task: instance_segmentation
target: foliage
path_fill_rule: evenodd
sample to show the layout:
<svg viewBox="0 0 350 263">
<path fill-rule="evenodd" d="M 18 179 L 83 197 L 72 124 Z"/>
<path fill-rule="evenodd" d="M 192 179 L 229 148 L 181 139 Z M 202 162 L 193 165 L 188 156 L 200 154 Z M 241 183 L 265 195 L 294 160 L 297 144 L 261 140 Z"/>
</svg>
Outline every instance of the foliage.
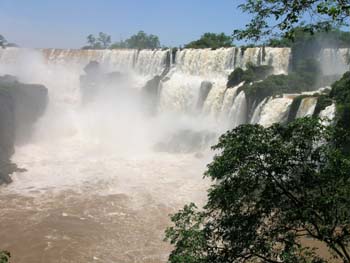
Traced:
<svg viewBox="0 0 350 263">
<path fill-rule="evenodd" d="M 237 83 L 233 80 L 249 80 L 239 89 L 244 91 L 246 95 L 249 108 L 254 104 L 258 103 L 267 97 L 281 95 L 287 93 L 300 93 L 300 92 L 313 90 L 317 80 L 320 71 L 318 63 L 312 59 L 300 60 L 295 67 L 295 71 L 288 74 L 274 75 L 267 76 L 268 74 L 267 68 L 255 67 L 258 69 L 265 69 L 260 72 L 261 75 L 257 74 L 248 67 L 246 71 L 241 72 L 241 70 L 237 69 L 235 74 L 233 73 L 229 76 L 233 79 L 228 81 L 230 83 Z M 255 81 L 257 82 L 250 83 L 250 82 Z M 261 80 L 263 81 L 256 81 Z"/>
<path fill-rule="evenodd" d="M 350 103 L 350 71 L 348 72 L 346 72 L 341 79 L 337 81 L 332 85 L 332 89 L 330 93 L 330 97 L 336 100 L 338 104 Z"/>
<path fill-rule="evenodd" d="M 246 70 L 240 69 L 242 68 L 237 68 L 230 74 L 228 78 L 227 87 L 233 87 L 244 81 L 248 84 L 252 83 L 251 82 L 265 79 L 268 75 L 272 73 L 273 69 L 273 67 L 268 65 L 264 65 L 256 66 L 255 65 L 251 63 L 247 63 L 246 68 Z"/>
<path fill-rule="evenodd" d="M 319 95 L 318 98 L 313 115 L 314 117 L 318 116 L 320 112 L 333 103 L 333 101 L 328 95 L 322 94 L 323 95 Z"/>
<path fill-rule="evenodd" d="M 350 228 L 350 158 L 339 150 L 339 145 L 347 134 L 333 126 L 323 126 L 318 119 L 303 118 L 284 126 L 278 123 L 266 129 L 259 125 L 242 125 L 221 136 L 217 145 L 212 148 L 218 152 L 204 175 L 213 179 L 213 184 L 209 190 L 207 203 L 203 211 L 195 210 L 193 204 L 171 217 L 175 226 L 166 230 L 167 237 L 175 247 L 169 259 L 170 262 L 187 262 L 188 257 L 193 262 L 284 262 L 288 263 L 307 262 L 328 262 L 319 257 L 316 250 L 301 245 L 300 239 L 311 238 L 326 245 L 333 252 L 335 257 L 343 262 L 349 262 Z"/>
<path fill-rule="evenodd" d="M 294 120 L 295 120 L 298 111 L 302 101 L 305 98 L 310 96 L 308 95 L 300 95 L 296 97 L 293 100 L 289 110 L 288 117 L 287 121 L 288 123 Z"/>
<path fill-rule="evenodd" d="M 296 27 L 294 30 L 294 35 L 293 39 L 286 37 L 270 39 L 266 44 L 267 46 L 278 47 L 290 47 L 292 51 L 291 70 L 296 70 L 295 67 L 299 64 L 306 60 L 312 60 L 316 61 L 322 48 L 341 48 L 350 47 L 350 32 L 345 32 L 338 29 L 333 28 L 328 31 L 320 31 L 312 33 L 309 32 L 307 27 Z M 316 77 L 318 75 L 313 75 Z"/>
<path fill-rule="evenodd" d="M 194 41 L 191 42 L 185 45 L 185 48 L 210 48 L 215 49 L 223 47 L 230 47 L 234 46 L 233 44 L 233 40 L 231 36 L 228 36 L 223 33 L 216 34 L 214 33 L 204 33 L 198 40 Z"/>
<path fill-rule="evenodd" d="M 88 45 L 83 47 L 83 49 L 122 49 L 126 48 L 135 49 L 151 49 L 160 48 L 160 44 L 158 36 L 152 35 L 153 34 L 148 35 L 143 31 L 139 31 L 138 33 L 132 36 L 125 41 L 121 40 L 119 42 L 115 42 L 111 44 L 112 41 L 111 36 L 106 34 L 102 32 L 99 33 L 98 38 L 91 34 L 87 36 L 87 41 Z"/>
<path fill-rule="evenodd" d="M 125 41 L 126 45 L 127 48 L 144 49 L 153 49 L 160 48 L 160 42 L 158 36 L 151 34 L 147 34 L 143 31 L 139 31 L 138 33 L 132 36 L 128 39 Z"/>
<path fill-rule="evenodd" d="M 350 71 L 345 73 L 341 79 L 337 81 L 332 85 L 332 89 L 329 95 L 332 100 L 333 98 L 336 102 L 336 121 L 338 126 L 350 131 Z M 344 150 L 350 154 L 350 137 L 347 137 L 344 141 Z"/>
<path fill-rule="evenodd" d="M 4 48 L 5 47 L 7 46 L 7 41 L 5 37 L 1 35 L 0 36 L 0 47 Z"/>
<path fill-rule="evenodd" d="M 6 251 L 0 251 L 0 263 L 8 263 L 10 259 L 11 255 L 10 252 Z"/>
<path fill-rule="evenodd" d="M 122 49 L 127 48 L 127 46 L 126 42 L 121 40 L 122 41 L 116 42 L 115 42 L 112 44 L 111 45 L 109 48 L 112 49 Z"/>
<path fill-rule="evenodd" d="M 0 34 L 0 48 L 12 47 L 16 47 L 18 46 L 14 43 L 12 43 L 8 42 L 4 36 Z"/>
<path fill-rule="evenodd" d="M 267 97 L 281 95 L 287 93 L 301 93 L 299 92 L 310 90 L 311 86 L 307 85 L 305 79 L 296 73 L 292 73 L 288 75 L 274 75 L 268 76 L 265 80 L 248 85 L 248 84 L 241 87 L 241 91 L 243 89 L 249 101 L 258 103 Z"/>
<path fill-rule="evenodd" d="M 350 47 L 350 32 L 343 31 L 339 29 L 335 28 L 331 28 L 330 30 L 326 31 L 323 30 L 311 33 L 310 32 L 307 27 L 295 27 L 294 32 L 293 39 L 285 37 L 277 38 L 272 38 L 267 41 L 265 45 L 272 47 L 292 47 L 296 45 L 311 46 L 316 48 L 316 51 L 308 50 L 309 51 L 316 52 L 321 48 L 345 48 Z"/>
<path fill-rule="evenodd" d="M 244 3 L 239 5 L 239 6 L 243 12 L 253 15 L 251 19 L 244 29 L 234 31 L 234 36 L 238 39 L 252 39 L 256 41 L 262 38 L 270 37 L 282 33 L 288 38 L 293 38 L 296 28 L 301 25 L 306 24 L 305 29 L 312 33 L 319 30 L 324 30 L 329 31 L 334 25 L 338 26 L 343 25 L 349 22 L 350 14 L 350 5 L 348 0 L 315 0 L 293 1 L 271 0 L 248 0 Z"/>
<path fill-rule="evenodd" d="M 183 209 L 171 217 L 172 222 L 174 222 L 174 227 L 169 227 L 166 231 L 166 236 L 165 240 L 170 242 L 172 245 L 176 245 L 175 249 L 172 252 L 169 257 L 169 261 L 173 263 L 180 263 L 184 262 L 189 263 L 200 263 L 205 262 L 208 246 L 207 248 L 205 236 L 202 228 L 203 220 L 206 214 L 196 211 L 197 208 L 195 204 L 192 203 L 188 205 L 185 205 Z"/>
<path fill-rule="evenodd" d="M 88 46 L 83 47 L 83 49 L 107 49 L 111 43 L 111 36 L 106 34 L 107 33 L 99 32 L 98 36 L 96 38 L 95 36 L 91 34 L 87 36 L 87 40 Z"/>
</svg>

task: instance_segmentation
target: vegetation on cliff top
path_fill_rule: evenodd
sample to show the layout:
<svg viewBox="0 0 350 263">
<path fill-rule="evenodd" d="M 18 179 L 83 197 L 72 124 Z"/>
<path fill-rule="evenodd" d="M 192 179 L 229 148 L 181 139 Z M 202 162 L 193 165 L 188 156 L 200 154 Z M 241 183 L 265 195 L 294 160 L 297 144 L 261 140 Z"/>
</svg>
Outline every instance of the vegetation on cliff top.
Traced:
<svg viewBox="0 0 350 263">
<path fill-rule="evenodd" d="M 133 35 L 129 38 L 124 41 L 122 39 L 121 41 L 112 43 L 112 39 L 110 35 L 100 32 L 97 37 L 91 34 L 87 38 L 87 44 L 89 45 L 83 47 L 83 49 L 117 49 L 121 48 L 142 49 L 153 49 L 160 48 L 160 42 L 158 36 L 151 34 L 147 34 L 143 31 L 139 31 L 137 34 Z"/>
<path fill-rule="evenodd" d="M 329 95 L 331 99 L 335 100 L 336 104 L 336 122 L 338 126 L 349 131 L 350 131 L 350 71 L 347 71 L 340 80 L 336 81 L 332 86 L 332 89 Z M 350 154 L 350 136 L 345 138 L 344 143 L 344 150 Z"/>
<path fill-rule="evenodd" d="M 4 36 L 0 34 L 0 48 L 12 47 L 16 47 L 17 45 L 13 43 L 8 42 Z"/>
<path fill-rule="evenodd" d="M 230 36 L 228 36 L 223 33 L 215 34 L 217 33 L 211 33 L 207 32 L 200 37 L 200 39 L 191 42 L 185 45 L 185 48 L 196 48 L 194 49 L 201 48 L 210 48 L 215 49 L 223 47 L 233 47 L 233 38 Z"/>
<path fill-rule="evenodd" d="M 254 103 L 256 105 L 266 97 L 281 95 L 287 93 L 299 93 L 305 91 L 309 91 L 314 89 L 317 79 L 320 73 L 319 64 L 313 59 L 305 59 L 300 61 L 296 66 L 295 71 L 291 72 L 287 75 L 282 74 L 280 75 L 270 75 L 274 69 L 270 66 L 263 65 L 261 66 L 254 66 L 250 64 L 247 64 L 247 69 L 243 71 L 240 67 L 236 69 L 229 75 L 227 85 L 231 87 L 236 85 L 245 80 L 245 84 L 238 89 L 244 91 L 248 100 L 249 108 Z"/>
</svg>

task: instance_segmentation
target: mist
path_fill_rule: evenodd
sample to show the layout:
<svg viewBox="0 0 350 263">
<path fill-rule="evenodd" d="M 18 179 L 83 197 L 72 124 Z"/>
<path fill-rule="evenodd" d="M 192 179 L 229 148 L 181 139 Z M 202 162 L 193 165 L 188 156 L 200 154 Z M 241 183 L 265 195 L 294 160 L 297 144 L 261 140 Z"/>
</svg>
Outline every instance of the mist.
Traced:
<svg viewBox="0 0 350 263">
<path fill-rule="evenodd" d="M 231 88 L 226 87 L 227 77 L 237 67 L 245 68 L 248 61 L 258 65 L 272 64 L 275 74 L 288 73 L 290 57 L 290 48 L 249 48 L 243 52 L 239 48 L 188 50 L 177 51 L 175 62 L 171 58 L 172 50 L 75 50 L 6 48 L 0 50 L 0 75 L 8 74 L 16 76 L 20 82 L 44 84 L 48 91 L 48 103 L 44 113 L 29 130 L 25 141 L 17 142 L 12 161 L 24 170 L 13 173 L 13 182 L 1 190 L 0 206 L 7 208 L 0 211 L 0 225 L 6 226 L 3 233 L 4 239 L 14 241 L 7 245 L 19 255 L 27 255 L 26 259 L 17 257 L 16 262 L 34 262 L 39 254 L 47 262 L 58 262 L 62 259 L 78 262 L 165 262 L 171 247 L 162 242 L 164 229 L 169 223 L 168 214 L 175 212 L 186 203 L 194 202 L 200 205 L 205 204 L 207 191 L 211 181 L 202 178 L 207 166 L 215 153 L 209 148 L 216 143 L 220 134 L 243 123 L 258 123 L 266 126 L 283 121 L 293 100 L 293 96 L 287 96 L 267 98 L 253 109 L 249 109 L 245 93 L 239 90 L 243 83 Z M 314 105 L 306 102 L 298 116 L 312 114 Z M 11 218 L 24 218 L 19 227 Z M 31 246 L 26 245 L 28 238 L 36 240 Z M 248 111 L 253 111 L 251 118 Z"/>
</svg>

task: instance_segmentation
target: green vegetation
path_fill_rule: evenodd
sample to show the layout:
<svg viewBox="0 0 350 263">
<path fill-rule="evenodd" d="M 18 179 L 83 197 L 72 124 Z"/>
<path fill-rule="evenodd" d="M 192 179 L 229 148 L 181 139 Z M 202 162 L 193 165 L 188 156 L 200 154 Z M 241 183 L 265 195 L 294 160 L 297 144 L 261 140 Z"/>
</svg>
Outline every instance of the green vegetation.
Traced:
<svg viewBox="0 0 350 263">
<path fill-rule="evenodd" d="M 239 68 L 236 69 L 229 75 L 227 85 L 228 88 L 233 87 L 244 81 L 248 84 L 252 82 L 265 79 L 267 76 L 273 72 L 273 67 L 268 65 L 255 66 L 255 65 L 251 63 L 247 63 L 246 68 L 246 70 Z"/>
<path fill-rule="evenodd" d="M 320 112 L 333 103 L 333 101 L 328 95 L 324 94 L 320 95 L 318 95 L 318 98 L 313 115 L 314 117 L 318 116 Z"/>
<path fill-rule="evenodd" d="M 302 101 L 305 98 L 310 96 L 308 95 L 300 95 L 294 98 L 289 110 L 287 122 L 288 123 L 294 120 L 295 120 L 296 116 Z"/>
<path fill-rule="evenodd" d="M 10 262 L 10 258 L 11 256 L 10 252 L 6 251 L 1 251 L 0 249 L 0 263 L 8 263 Z"/>
<path fill-rule="evenodd" d="M 111 36 L 106 34 L 102 32 L 100 32 L 97 37 L 91 34 L 87 36 L 87 41 L 88 45 L 83 47 L 83 49 L 107 49 L 111 43 Z"/>
<path fill-rule="evenodd" d="M 285 37 L 277 38 L 273 38 L 268 40 L 265 45 L 273 47 L 292 47 L 295 45 L 312 46 L 317 48 L 315 49 L 324 48 L 343 48 L 350 47 L 350 32 L 343 31 L 336 28 L 332 28 L 326 31 L 324 30 L 318 31 L 311 34 L 307 27 L 295 27 L 294 32 L 293 39 Z M 308 50 L 314 52 L 316 51 Z"/>
<path fill-rule="evenodd" d="M 138 33 L 132 36 L 128 39 L 125 41 L 128 48 L 143 49 L 151 49 L 160 48 L 160 42 L 158 36 L 150 34 L 147 34 L 143 31 L 139 31 Z"/>
<path fill-rule="evenodd" d="M 350 131 L 350 71 L 345 73 L 341 79 L 337 81 L 332 85 L 332 89 L 329 95 L 332 100 L 333 98 L 336 102 L 337 111 L 336 115 L 336 119 L 339 126 L 344 128 Z"/>
<path fill-rule="evenodd" d="M 3 47 L 1 48 L 6 47 L 7 43 L 7 41 L 4 36 L 0 35 L 0 47 Z"/>
<path fill-rule="evenodd" d="M 323 126 L 317 118 L 303 118 L 286 125 L 276 124 L 268 128 L 257 125 L 243 125 L 221 136 L 217 145 L 212 148 L 218 152 L 205 174 L 214 181 L 209 191 L 207 203 L 202 211 L 198 211 L 192 203 L 171 217 L 174 225 L 166 230 L 166 237 L 175 247 L 169 258 L 169 262 L 283 262 L 288 263 L 305 262 L 327 262 L 315 249 L 301 245 L 301 240 L 310 238 L 327 246 L 337 259 L 345 263 L 350 261 L 349 251 L 350 239 L 350 158 L 338 149 L 348 134 L 334 126 Z"/>
<path fill-rule="evenodd" d="M 187 205 L 171 218 L 174 225 L 166 230 L 166 239 L 175 247 L 169 258 L 170 263 L 191 262 L 225 262 L 318 263 L 339 261 L 345 263 L 350 263 L 350 71 L 340 80 L 333 84 L 330 94 L 319 95 L 315 111 L 315 115 L 335 101 L 337 106 L 335 125 L 324 126 L 318 118 L 304 118 L 293 121 L 286 125 L 276 124 L 268 128 L 257 125 L 242 125 L 221 136 L 217 145 L 212 148 L 217 152 L 205 175 L 214 181 L 208 193 L 208 202 L 200 212 L 194 204 Z M 288 75 L 268 76 L 255 76 L 255 72 L 237 69 L 230 75 L 228 88 L 242 81 L 247 81 L 241 88 L 247 95 L 248 103 L 257 102 L 269 96 L 313 90 L 320 72 L 315 56 L 324 45 L 331 47 L 349 46 L 350 34 L 334 30 L 332 26 L 347 23 L 350 18 L 350 6 L 348 1 L 309 0 L 301 1 L 261 0 L 262 1 L 249 0 L 239 6 L 253 17 L 244 30 L 235 30 L 234 35 L 237 39 L 248 39 L 259 40 L 269 38 L 276 32 L 284 38 L 270 40 L 269 45 L 291 47 L 293 54 L 293 64 Z M 316 248 L 321 244 L 327 246 L 333 257 L 323 258 Z M 298 96 L 293 102 L 292 107 L 295 115 L 304 96 Z M 305 26 L 302 22 L 306 13 L 312 17 Z M 253 83 L 249 80 L 260 81 Z"/>
<path fill-rule="evenodd" d="M 281 95 L 287 93 L 299 93 L 303 91 L 310 91 L 314 89 L 316 84 L 317 78 L 320 73 L 319 66 L 315 59 L 305 59 L 298 62 L 295 67 L 295 71 L 291 72 L 287 75 L 270 75 L 274 69 L 270 66 L 254 66 L 251 64 L 247 64 L 247 69 L 243 70 L 240 68 L 235 69 L 230 75 L 226 86 L 231 87 L 236 85 L 245 80 L 245 84 L 239 88 L 244 91 L 246 95 L 248 104 L 248 108 L 251 108 L 254 103 L 256 105 L 266 97 Z"/>
<path fill-rule="evenodd" d="M 276 39 L 270 39 L 266 44 L 267 46 L 278 47 L 290 47 L 292 50 L 292 69 L 295 69 L 296 65 L 302 61 L 306 59 L 317 59 L 318 55 L 322 48 L 339 48 L 350 47 L 350 32 L 345 32 L 338 29 L 332 28 L 328 30 L 321 29 L 321 30 L 316 32 L 310 33 L 307 27 L 296 27 L 294 30 L 293 39 L 285 37 L 280 38 Z"/>
<path fill-rule="evenodd" d="M 329 31 L 335 25 L 343 25 L 349 22 L 350 18 L 350 6 L 348 1 L 338 0 L 315 0 L 293 1 L 271 0 L 263 0 L 259 1 L 253 0 L 246 0 L 243 4 L 239 5 L 242 11 L 251 15 L 251 19 L 244 29 L 234 30 L 234 36 L 238 39 L 251 39 L 256 41 L 265 38 L 269 38 L 273 35 L 283 34 L 286 38 L 293 38 L 296 30 L 299 26 L 305 24 L 305 29 L 311 33 L 322 30 Z"/>
<path fill-rule="evenodd" d="M 106 34 L 102 32 L 99 33 L 98 38 L 91 34 L 87 37 L 87 41 L 88 45 L 83 47 L 82 49 L 121 49 L 125 48 L 138 49 L 151 49 L 160 48 L 160 42 L 158 36 L 153 35 L 151 34 L 147 34 L 143 31 L 139 31 L 138 33 L 132 36 L 125 41 L 121 40 L 122 41 L 112 43 L 111 36 Z"/>
<path fill-rule="evenodd" d="M 0 48 L 13 47 L 17 47 L 17 45 L 13 43 L 9 43 L 4 36 L 0 34 Z"/>
<path fill-rule="evenodd" d="M 233 43 L 233 38 L 230 36 L 228 36 L 223 33 L 218 34 L 212 33 L 204 33 L 198 40 L 194 41 L 191 42 L 185 45 L 185 48 L 210 48 L 215 49 L 223 47 L 230 47 L 234 46 Z"/>
</svg>

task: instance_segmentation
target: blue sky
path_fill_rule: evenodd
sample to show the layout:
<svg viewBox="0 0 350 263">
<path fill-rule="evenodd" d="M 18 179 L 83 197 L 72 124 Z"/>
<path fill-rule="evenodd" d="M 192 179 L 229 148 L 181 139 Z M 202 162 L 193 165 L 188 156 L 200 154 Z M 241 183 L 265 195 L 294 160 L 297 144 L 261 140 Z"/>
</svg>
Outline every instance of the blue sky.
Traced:
<svg viewBox="0 0 350 263">
<path fill-rule="evenodd" d="M 127 38 L 140 30 L 158 35 L 162 45 L 171 46 L 181 45 L 198 38 L 205 32 L 224 32 L 231 35 L 233 29 L 243 27 L 249 18 L 236 7 L 243 0 L 179 0 L 173 1 L 161 0 L 40 0 L 0 0 L 0 34 L 4 35 L 8 40 L 24 47 L 36 47 L 79 48 L 85 44 L 86 36 L 91 33 L 96 34 L 101 31 L 110 34 L 114 41 Z"/>
</svg>

